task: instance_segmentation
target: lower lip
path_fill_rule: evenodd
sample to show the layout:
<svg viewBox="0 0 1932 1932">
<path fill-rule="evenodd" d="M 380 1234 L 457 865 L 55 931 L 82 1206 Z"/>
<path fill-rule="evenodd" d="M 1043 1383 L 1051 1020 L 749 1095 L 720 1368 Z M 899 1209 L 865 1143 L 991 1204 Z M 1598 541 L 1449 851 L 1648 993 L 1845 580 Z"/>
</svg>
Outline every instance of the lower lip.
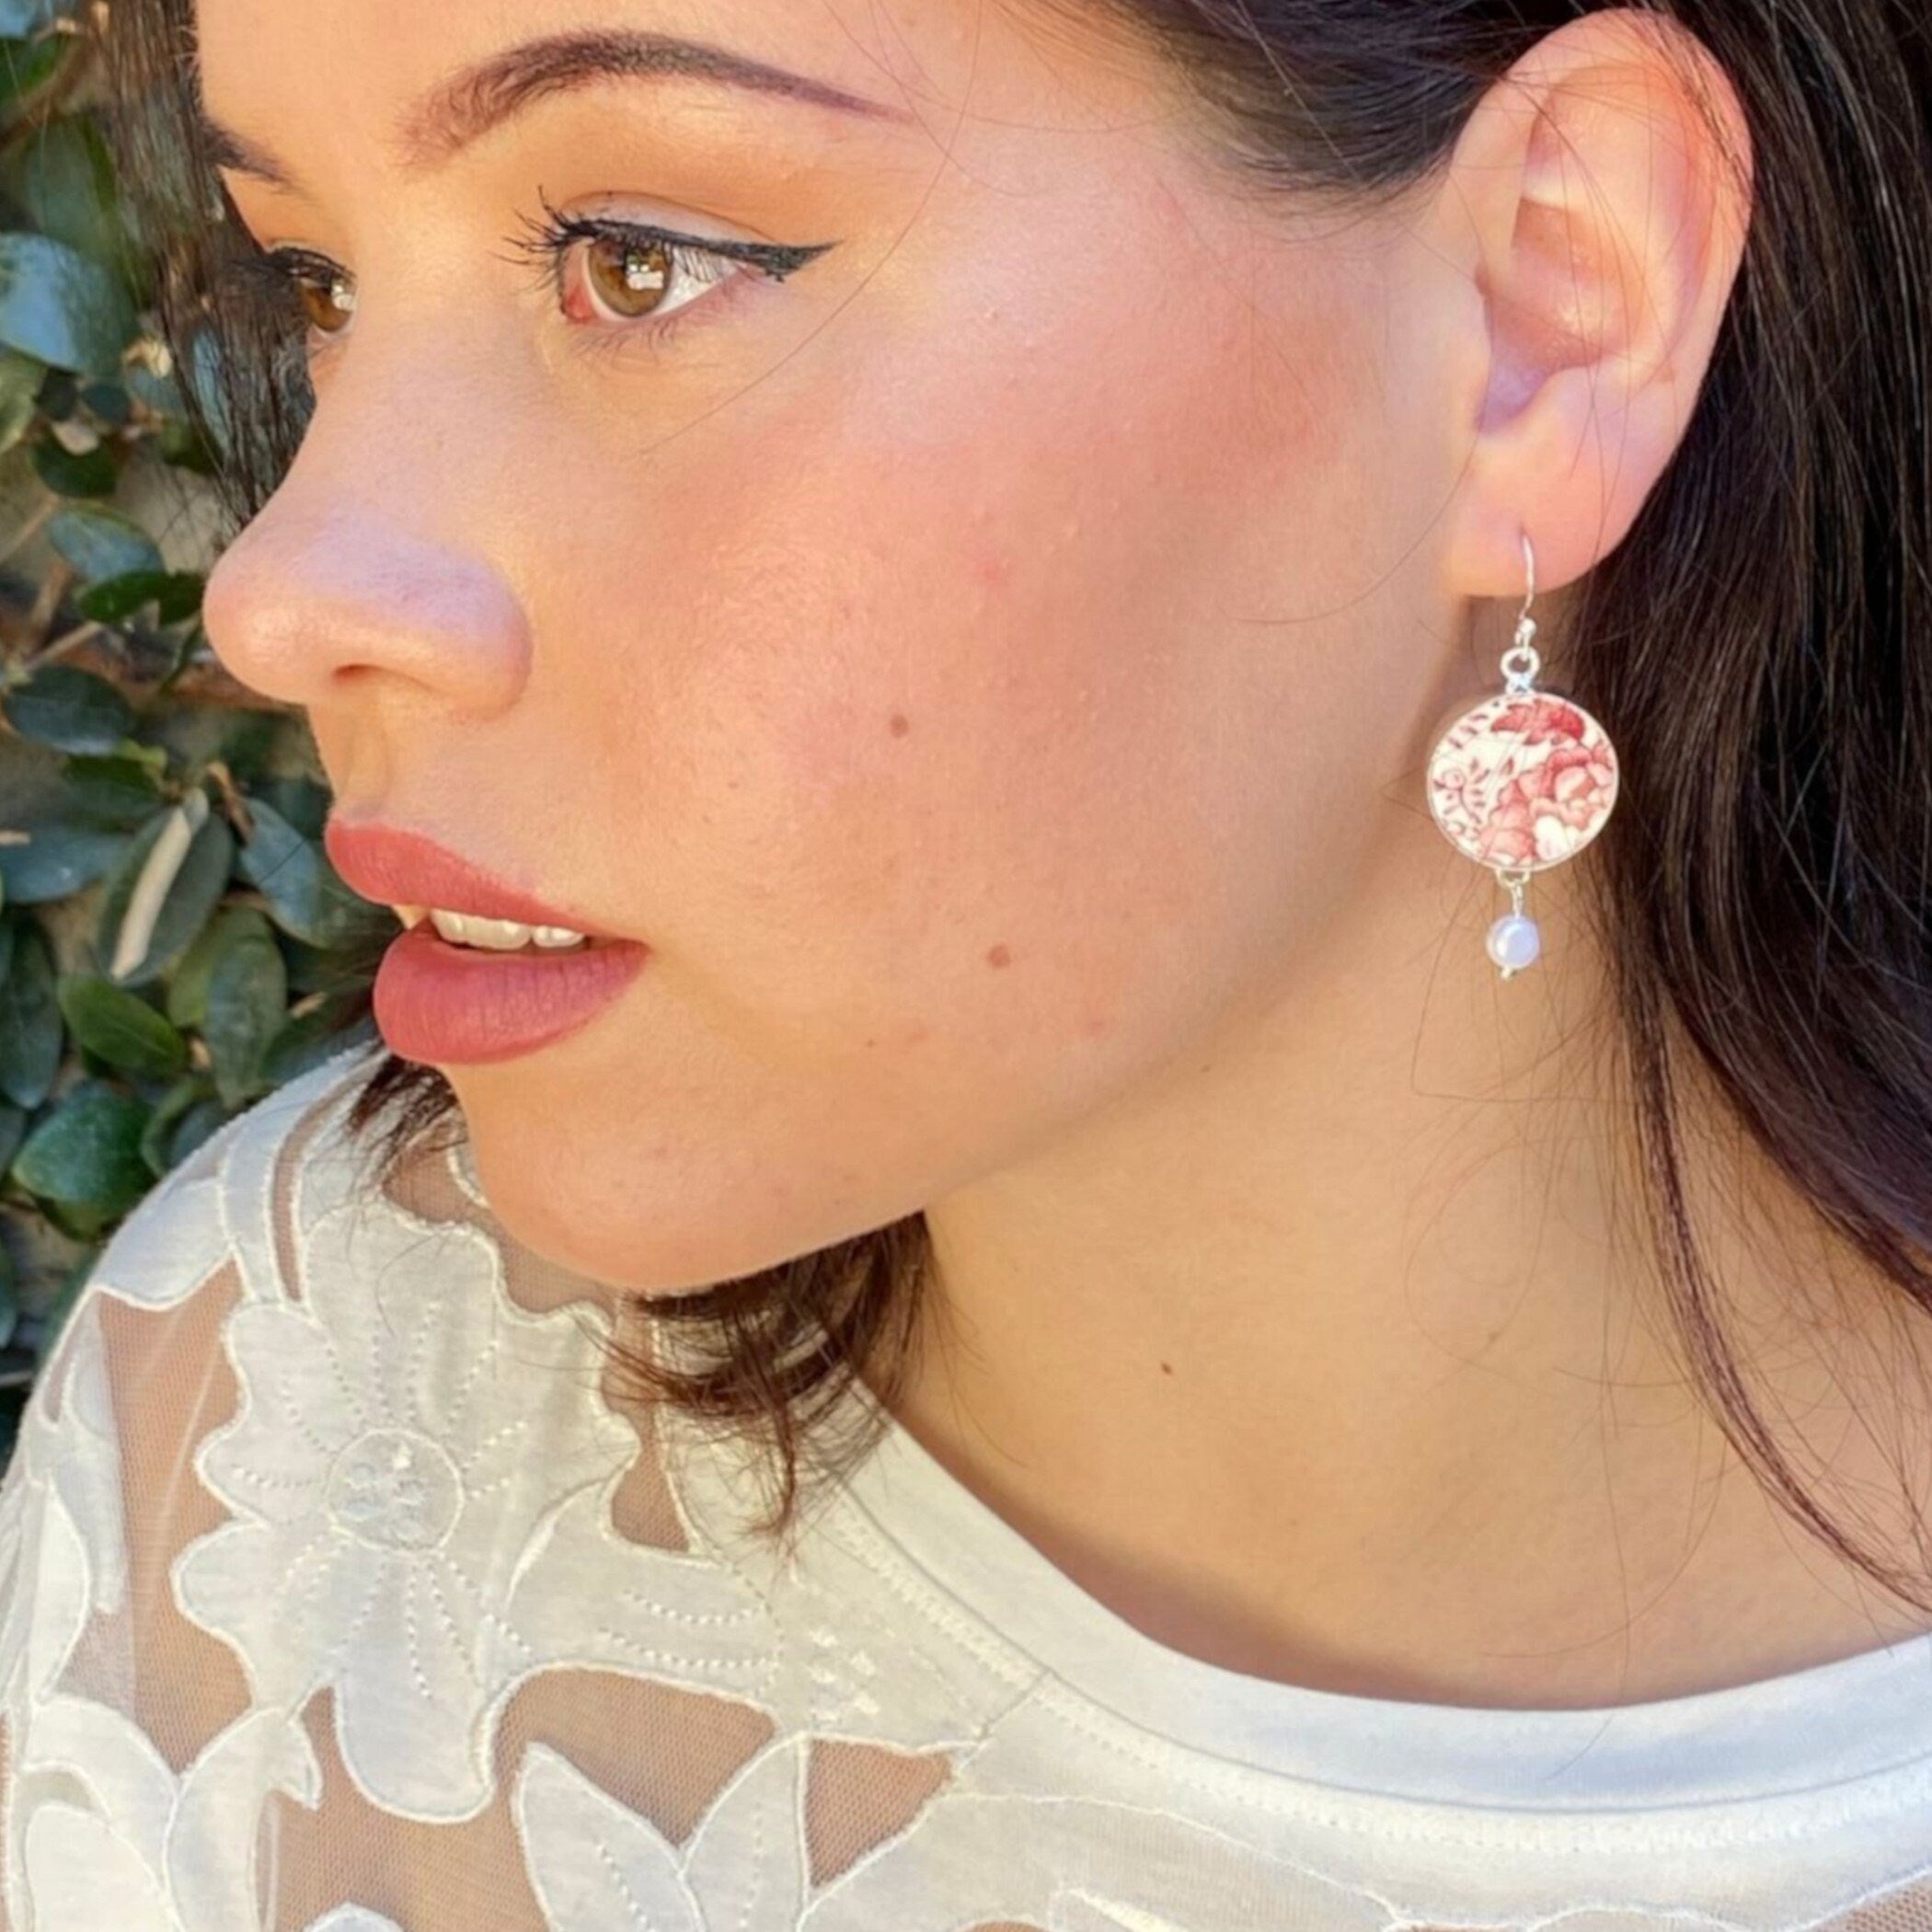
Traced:
<svg viewBox="0 0 1932 1932">
<path fill-rule="evenodd" d="M 616 999 L 638 975 L 650 950 L 637 942 L 605 942 L 569 950 L 498 953 L 447 944 L 426 918 L 391 943 L 380 964 L 374 990 L 374 1018 L 386 1044 L 404 1059 L 428 1063 L 487 1064 L 522 1056 L 578 1029 Z"/>
</svg>

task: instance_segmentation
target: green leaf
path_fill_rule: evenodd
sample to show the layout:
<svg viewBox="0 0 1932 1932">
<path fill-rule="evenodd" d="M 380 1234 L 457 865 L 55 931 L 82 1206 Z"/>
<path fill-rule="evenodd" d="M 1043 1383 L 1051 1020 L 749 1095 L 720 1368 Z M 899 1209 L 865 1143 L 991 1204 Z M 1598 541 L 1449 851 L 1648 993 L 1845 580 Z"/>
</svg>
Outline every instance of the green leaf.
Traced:
<svg viewBox="0 0 1932 1932">
<path fill-rule="evenodd" d="M 218 456 L 228 454 L 236 444 L 236 432 L 229 404 L 228 369 L 217 328 L 211 323 L 201 328 L 190 341 L 184 362 L 178 365 L 178 376 L 192 393 Z"/>
<path fill-rule="evenodd" d="M 321 841 L 333 799 L 328 788 L 305 774 L 279 774 L 259 776 L 249 788 L 250 800 L 262 799 L 302 837 Z"/>
<path fill-rule="evenodd" d="M 54 549 L 90 584 L 136 572 L 164 574 L 163 558 L 154 540 L 133 519 L 115 510 L 89 505 L 65 509 L 56 513 L 47 524 L 47 535 Z"/>
<path fill-rule="evenodd" d="M 89 822 L 126 830 L 147 822 L 164 801 L 156 763 L 142 757 L 118 755 L 76 755 L 68 759 L 64 777 L 68 807 L 75 816 Z"/>
<path fill-rule="evenodd" d="M 117 213 L 113 165 L 100 130 L 87 114 L 67 114 L 44 121 L 7 154 L 0 180 L 10 199 L 24 212 L 30 226 L 97 264 L 126 272 L 127 243 Z M 125 339 L 115 344 L 115 361 Z"/>
<path fill-rule="evenodd" d="M 78 406 L 79 384 L 74 373 L 63 368 L 48 368 L 42 378 L 38 396 L 40 413 L 51 422 L 63 421 L 72 417 Z"/>
<path fill-rule="evenodd" d="M 49 903 L 69 898 L 109 873 L 124 845 L 126 834 L 86 826 L 51 823 L 27 828 L 27 844 L 0 845 L 0 878 L 9 903 L 24 905 Z"/>
<path fill-rule="evenodd" d="M 0 34 L 14 39 L 23 39 L 39 33 L 57 19 L 71 16 L 73 9 L 72 0 L 0 0 Z"/>
<path fill-rule="evenodd" d="M 292 720 L 279 711 L 204 703 L 184 702 L 157 709 L 148 719 L 143 735 L 168 754 L 173 765 L 191 780 L 199 778 L 213 762 L 220 761 L 246 788 L 271 758 Z"/>
<path fill-rule="evenodd" d="M 11 1344 L 18 1324 L 19 1315 L 18 1286 L 15 1270 L 5 1248 L 0 1246 L 0 1348 Z"/>
<path fill-rule="evenodd" d="M 125 428 L 132 419 L 132 401 L 127 388 L 121 382 L 103 379 L 90 384 L 81 390 L 78 398 L 81 404 L 104 425 L 111 429 Z"/>
<path fill-rule="evenodd" d="M 206 581 L 205 573 L 190 571 L 168 573 L 167 581 L 156 594 L 157 619 L 163 625 L 172 625 L 191 618 L 200 619 L 202 611 Z M 206 639 L 203 632 L 201 638 L 204 644 Z"/>
<path fill-rule="evenodd" d="M 144 1128 L 141 1144 L 142 1157 L 156 1179 L 164 1178 L 173 1164 L 172 1144 L 177 1124 L 190 1108 L 213 1096 L 208 1074 L 198 1069 L 184 1075 L 157 1102 Z"/>
<path fill-rule="evenodd" d="M 75 499 L 105 498 L 111 495 L 119 485 L 119 469 L 110 443 L 104 442 L 90 451 L 78 454 L 68 451 L 51 436 L 42 436 L 31 443 L 29 453 L 33 468 L 42 483 L 54 494 Z"/>
<path fill-rule="evenodd" d="M 140 1141 L 150 1110 L 139 1101 L 91 1079 L 75 1086 L 29 1135 L 13 1167 L 12 1175 L 29 1193 L 109 1219 L 128 1211 L 151 1189 L 154 1177 L 140 1154 Z"/>
<path fill-rule="evenodd" d="M 9 732 L 0 731 L 0 829 L 25 836 L 25 844 L 0 838 L 0 885 L 7 901 L 22 905 L 42 903 L 70 896 L 107 873 L 126 843 L 125 834 L 75 823 L 63 780 L 65 760 L 57 751 Z"/>
<path fill-rule="evenodd" d="M 319 993 L 331 993 L 354 973 L 354 964 L 340 951 L 313 947 L 284 934 L 282 943 L 288 967 L 292 1004 Z"/>
<path fill-rule="evenodd" d="M 0 697 L 7 719 L 25 738 L 70 753 L 102 753 L 114 752 L 133 730 L 136 715 L 116 686 L 104 678 L 68 664 L 47 664 Z"/>
<path fill-rule="evenodd" d="M 13 109 L 29 96 L 42 86 L 59 71 L 75 37 L 56 35 L 30 40 L 16 36 L 0 41 L 0 108 Z M 18 8 L 0 6 L 0 26 L 17 13 Z"/>
<path fill-rule="evenodd" d="M 207 441 L 193 425 L 178 420 L 169 420 L 155 434 L 155 446 L 165 462 L 170 466 L 213 478 L 219 470 L 219 459 Z"/>
<path fill-rule="evenodd" d="M 45 365 L 37 360 L 13 350 L 0 349 L 0 452 L 14 447 L 33 420 L 40 382 L 45 373 Z"/>
<path fill-rule="evenodd" d="M 130 741 L 116 755 L 144 765 L 158 780 L 166 776 L 169 767 L 168 753 L 163 746 L 151 742 Z"/>
<path fill-rule="evenodd" d="M 209 811 L 205 794 L 195 789 L 181 803 L 160 813 L 134 837 L 104 890 L 95 943 L 107 977 L 123 986 L 143 986 L 160 977 L 178 960 L 203 928 L 226 890 L 233 868 L 235 843 L 225 821 Z"/>
<path fill-rule="evenodd" d="M 133 339 L 136 323 L 134 308 L 120 277 L 52 236 L 27 233 L 0 234 L 0 342 L 63 369 L 107 374 L 118 367 L 122 351 Z"/>
<path fill-rule="evenodd" d="M 301 1016 L 290 1018 L 268 1046 L 261 1064 L 262 1078 L 270 1088 L 280 1088 L 362 1040 L 374 1040 L 378 1030 L 369 1008 L 368 988 L 359 987 L 328 998 Z"/>
<path fill-rule="evenodd" d="M 18 443 L 31 423 L 34 416 L 34 404 L 31 397 L 0 394 L 0 454 L 11 449 Z"/>
<path fill-rule="evenodd" d="M 286 969 L 272 937 L 231 926 L 209 969 L 202 1034 L 210 1053 L 218 1093 L 230 1109 L 242 1105 L 261 1087 L 260 1065 L 267 1044 L 279 1032 L 287 1017 Z"/>
<path fill-rule="evenodd" d="M 178 1076 L 188 1064 L 188 1042 L 164 1015 L 135 994 L 93 974 L 63 974 L 57 981 L 57 1000 L 71 1032 L 79 1044 L 112 1067 L 144 1078 L 168 1079 Z"/>
<path fill-rule="evenodd" d="M 129 397 L 159 418 L 178 421 L 185 416 L 185 401 L 180 385 L 172 374 L 161 374 L 148 361 L 138 355 L 126 362 L 121 379 Z"/>
<path fill-rule="evenodd" d="M 67 1318 L 86 1284 L 90 1278 L 104 1248 L 105 1243 L 96 1243 L 87 1247 L 76 1257 L 40 1318 L 36 1347 L 40 1360 L 44 1363 L 53 1351 Z"/>
<path fill-rule="evenodd" d="M 204 579 L 200 573 L 142 569 L 109 577 L 80 592 L 75 602 L 83 616 L 107 624 L 121 624 L 150 603 L 155 604 L 157 621 L 163 625 L 173 624 L 200 614 Z"/>
<path fill-rule="evenodd" d="M 256 797 L 248 800 L 256 835 L 242 846 L 237 863 L 242 875 L 265 894 L 277 926 L 310 945 L 342 949 L 366 941 L 372 932 L 394 923 L 391 913 L 357 896 L 338 874 L 319 844 L 304 838 L 271 805 Z"/>
<path fill-rule="evenodd" d="M 201 1029 L 206 1018 L 208 980 L 214 962 L 225 949 L 246 936 L 253 936 L 273 945 L 273 929 L 266 916 L 255 907 L 236 904 L 221 907 L 191 943 L 172 971 L 166 998 L 167 1016 L 177 1027 Z"/>
<path fill-rule="evenodd" d="M 12 1163 L 24 1138 L 29 1116 L 27 1110 L 6 1102 L 0 1102 L 0 1175 L 4 1175 Z"/>
<path fill-rule="evenodd" d="M 56 995 L 56 972 L 51 945 L 37 926 L 29 925 L 17 931 L 11 969 L 0 988 L 0 1093 L 15 1105 L 29 1110 L 39 1107 L 52 1090 L 62 1060 L 64 1032 Z"/>
<path fill-rule="evenodd" d="M 168 1142 L 167 1157 L 171 1167 L 179 1164 L 234 1116 L 217 1098 L 212 1097 L 197 1102 L 183 1114 Z"/>
<path fill-rule="evenodd" d="M 198 614 L 195 619 L 175 634 L 163 674 L 154 688 L 154 696 L 158 699 L 172 696 L 178 682 L 192 666 L 209 663 L 213 658 L 203 626 Z"/>
</svg>

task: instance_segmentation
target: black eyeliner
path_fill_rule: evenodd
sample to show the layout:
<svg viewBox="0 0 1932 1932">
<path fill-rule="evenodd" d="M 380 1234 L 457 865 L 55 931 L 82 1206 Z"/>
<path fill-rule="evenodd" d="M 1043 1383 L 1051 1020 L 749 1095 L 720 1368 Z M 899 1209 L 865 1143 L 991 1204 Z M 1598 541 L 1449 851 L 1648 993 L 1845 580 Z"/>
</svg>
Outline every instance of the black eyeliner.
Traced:
<svg viewBox="0 0 1932 1932">
<path fill-rule="evenodd" d="M 512 240 L 512 246 L 527 255 L 544 251 L 553 258 L 576 239 L 609 240 L 638 247 L 660 245 L 747 262 L 776 281 L 782 279 L 838 244 L 790 245 L 735 241 L 684 234 L 679 231 L 611 216 L 564 215 L 538 190 L 538 199 L 546 218 L 522 217 L 529 236 Z"/>
</svg>

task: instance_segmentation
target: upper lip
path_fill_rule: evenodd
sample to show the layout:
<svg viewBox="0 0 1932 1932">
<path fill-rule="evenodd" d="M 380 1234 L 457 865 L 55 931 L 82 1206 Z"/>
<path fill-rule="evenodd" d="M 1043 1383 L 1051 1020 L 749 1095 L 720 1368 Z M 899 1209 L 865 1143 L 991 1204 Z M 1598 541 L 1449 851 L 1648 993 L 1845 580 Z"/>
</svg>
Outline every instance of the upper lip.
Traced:
<svg viewBox="0 0 1932 1932">
<path fill-rule="evenodd" d="M 411 905 L 536 926 L 561 926 L 589 936 L 610 937 L 569 909 L 555 906 L 491 875 L 477 864 L 421 834 L 374 822 L 349 822 L 332 816 L 325 826 L 323 845 L 333 866 L 351 888 L 366 899 L 394 906 Z"/>
</svg>

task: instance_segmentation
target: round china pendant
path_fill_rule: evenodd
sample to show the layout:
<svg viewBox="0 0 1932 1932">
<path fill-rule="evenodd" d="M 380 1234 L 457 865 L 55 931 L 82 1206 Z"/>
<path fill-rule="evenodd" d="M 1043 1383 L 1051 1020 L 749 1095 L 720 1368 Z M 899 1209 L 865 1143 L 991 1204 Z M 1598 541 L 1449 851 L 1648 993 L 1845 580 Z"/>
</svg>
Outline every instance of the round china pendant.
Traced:
<svg viewBox="0 0 1932 1932">
<path fill-rule="evenodd" d="M 1444 730 L 1428 762 L 1427 792 L 1432 815 L 1443 833 L 1467 857 L 1508 874 L 1527 874 L 1575 857 L 1603 828 L 1617 799 L 1618 771 L 1615 751 L 1601 723 L 1581 707 L 1556 693 L 1532 689 L 1498 693 L 1465 712 Z M 1529 963 L 1519 937 L 1512 968 Z"/>
</svg>

